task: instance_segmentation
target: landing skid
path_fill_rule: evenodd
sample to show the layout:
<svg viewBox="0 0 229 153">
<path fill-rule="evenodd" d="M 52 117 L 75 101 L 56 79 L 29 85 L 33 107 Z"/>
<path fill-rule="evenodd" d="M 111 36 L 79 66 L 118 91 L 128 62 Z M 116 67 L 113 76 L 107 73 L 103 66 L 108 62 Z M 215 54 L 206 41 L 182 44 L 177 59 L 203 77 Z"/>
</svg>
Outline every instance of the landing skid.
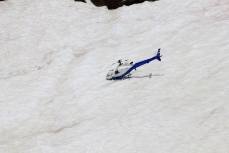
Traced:
<svg viewBox="0 0 229 153">
<path fill-rule="evenodd" d="M 130 76 L 133 74 L 128 74 L 128 75 L 123 77 L 122 80 L 124 80 L 130 78 Z"/>
</svg>

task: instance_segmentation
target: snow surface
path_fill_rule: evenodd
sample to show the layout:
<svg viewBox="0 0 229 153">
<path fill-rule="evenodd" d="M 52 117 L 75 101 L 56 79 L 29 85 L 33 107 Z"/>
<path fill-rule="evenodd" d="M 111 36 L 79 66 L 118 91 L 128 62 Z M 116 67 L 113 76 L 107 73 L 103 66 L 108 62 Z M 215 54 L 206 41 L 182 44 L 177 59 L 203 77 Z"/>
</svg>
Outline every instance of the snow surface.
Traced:
<svg viewBox="0 0 229 153">
<path fill-rule="evenodd" d="M 105 7 L 98 8 L 90 4 L 86 4 L 69 0 L 10 0 L 0 3 L 0 153 L 229 153 L 229 147 L 229 59 L 229 0 L 161 0 L 153 3 L 147 2 L 110 11 Z M 159 46 L 163 56 L 161 62 L 155 61 L 139 68 L 133 74 L 134 78 L 121 81 L 108 81 L 104 78 L 110 69 L 112 63 L 121 58 L 127 58 L 136 62 L 155 56 Z"/>
</svg>

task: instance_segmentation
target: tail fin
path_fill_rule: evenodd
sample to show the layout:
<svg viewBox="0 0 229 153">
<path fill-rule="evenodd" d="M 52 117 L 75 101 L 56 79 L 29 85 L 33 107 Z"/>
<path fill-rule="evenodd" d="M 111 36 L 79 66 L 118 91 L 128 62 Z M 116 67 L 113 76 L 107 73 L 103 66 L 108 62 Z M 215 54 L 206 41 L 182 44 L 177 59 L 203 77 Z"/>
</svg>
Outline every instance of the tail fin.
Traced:
<svg viewBox="0 0 229 153">
<path fill-rule="evenodd" d="M 157 60 L 161 61 L 161 58 L 159 58 L 163 56 L 160 55 L 160 48 L 159 48 L 156 56 Z"/>
</svg>

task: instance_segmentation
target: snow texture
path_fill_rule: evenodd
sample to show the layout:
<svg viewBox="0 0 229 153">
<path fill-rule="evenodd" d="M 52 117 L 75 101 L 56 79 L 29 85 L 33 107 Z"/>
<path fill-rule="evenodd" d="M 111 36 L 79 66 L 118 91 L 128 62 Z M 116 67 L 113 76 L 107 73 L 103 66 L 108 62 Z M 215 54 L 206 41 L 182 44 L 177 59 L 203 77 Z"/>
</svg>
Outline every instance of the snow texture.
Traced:
<svg viewBox="0 0 229 153">
<path fill-rule="evenodd" d="M 147 2 L 129 7 L 125 6 L 116 10 L 109 11 L 106 7 L 97 8 L 91 4 L 77 3 L 72 0 L 8 0 L 0 3 L 0 153 L 229 153 L 229 147 L 229 59 L 229 0 L 161 0 L 153 3 Z M 154 61 L 140 68 L 132 74 L 133 78 L 120 81 L 107 81 L 105 76 L 110 69 L 112 63 L 122 58 L 132 60 L 136 62 L 155 56 L 158 48 L 161 48 L 162 62 Z"/>
</svg>

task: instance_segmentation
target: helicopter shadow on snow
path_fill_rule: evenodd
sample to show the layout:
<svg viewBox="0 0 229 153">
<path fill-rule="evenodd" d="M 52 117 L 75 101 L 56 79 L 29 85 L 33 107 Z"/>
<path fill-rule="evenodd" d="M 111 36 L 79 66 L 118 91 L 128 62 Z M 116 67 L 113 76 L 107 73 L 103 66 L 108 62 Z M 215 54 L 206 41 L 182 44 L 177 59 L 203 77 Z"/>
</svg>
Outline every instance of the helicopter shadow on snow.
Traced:
<svg viewBox="0 0 229 153">
<path fill-rule="evenodd" d="M 118 80 L 112 80 L 112 82 L 106 84 L 101 87 L 106 87 L 116 82 L 120 81 L 124 81 L 134 79 L 138 78 L 136 79 L 147 78 L 147 76 L 150 80 L 152 77 L 152 76 L 164 76 L 164 74 L 155 74 L 153 75 L 151 72 L 149 75 L 139 76 L 131 76 L 127 78 Z"/>
</svg>

